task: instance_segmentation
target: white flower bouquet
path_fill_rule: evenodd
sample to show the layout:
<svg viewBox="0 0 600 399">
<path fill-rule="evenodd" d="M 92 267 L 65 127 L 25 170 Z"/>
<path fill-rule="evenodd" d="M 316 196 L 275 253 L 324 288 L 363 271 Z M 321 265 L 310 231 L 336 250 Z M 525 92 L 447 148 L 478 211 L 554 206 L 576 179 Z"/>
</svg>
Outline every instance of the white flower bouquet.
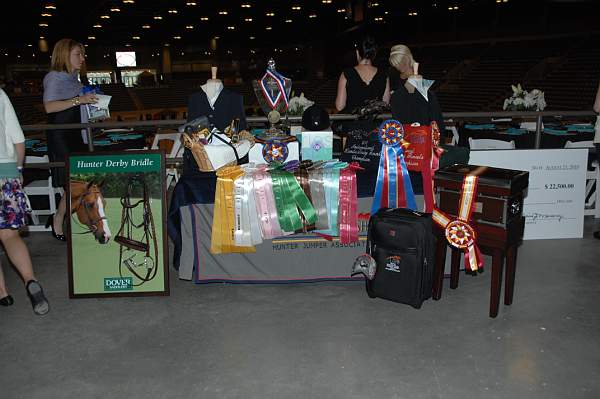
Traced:
<svg viewBox="0 0 600 399">
<path fill-rule="evenodd" d="M 512 111 L 542 111 L 546 106 L 546 104 L 543 92 L 537 89 L 532 90 L 529 92 L 523 89 L 519 83 L 517 86 L 511 85 L 513 93 L 511 97 L 504 100 L 503 110 Z"/>
<path fill-rule="evenodd" d="M 299 96 L 293 96 L 289 101 L 287 112 L 287 116 L 302 116 L 302 115 L 306 109 L 314 104 L 314 102 L 307 99 L 304 95 L 304 93 L 300 93 L 302 94 L 298 97 Z"/>
</svg>

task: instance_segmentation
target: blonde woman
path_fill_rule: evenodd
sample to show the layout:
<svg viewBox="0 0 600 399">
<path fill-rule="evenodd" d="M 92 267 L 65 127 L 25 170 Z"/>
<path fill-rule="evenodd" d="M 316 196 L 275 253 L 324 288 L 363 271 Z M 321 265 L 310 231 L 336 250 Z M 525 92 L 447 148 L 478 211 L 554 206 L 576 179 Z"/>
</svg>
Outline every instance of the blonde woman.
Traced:
<svg viewBox="0 0 600 399">
<path fill-rule="evenodd" d="M 81 94 L 82 86 L 79 78 L 85 71 L 85 50 L 82 44 L 71 39 L 62 39 L 55 44 L 51 59 L 51 71 L 44 77 L 43 82 L 44 91 L 43 96 L 44 107 L 47 114 L 49 124 L 57 124 L 80 123 L 88 120 L 80 109 L 84 105 L 98 102 L 95 93 Z M 70 152 L 86 151 L 87 147 L 84 145 L 80 130 L 75 129 L 67 130 L 46 130 L 49 160 L 53 162 L 64 162 Z M 48 220 L 47 225 L 52 227 L 52 234 L 57 240 L 67 241 L 63 231 L 63 223 L 66 211 L 66 201 L 64 195 L 60 200 L 56 214 L 51 216 Z M 66 187 L 65 168 L 52 168 L 53 187 Z"/>
<path fill-rule="evenodd" d="M 22 188 L 22 172 L 25 153 L 24 136 L 13 108 L 5 92 L 0 88 L 0 239 L 11 261 L 19 273 L 24 283 L 35 313 L 39 315 L 46 314 L 49 310 L 49 305 L 41 286 L 34 276 L 31 259 L 27 247 L 19 234 L 19 228 L 26 224 L 26 215 L 29 210 L 27 200 Z M 8 293 L 2 269 L 0 265 L 0 306 L 11 306 L 15 300 Z"/>
<path fill-rule="evenodd" d="M 406 46 L 401 44 L 392 47 L 390 51 L 389 63 L 393 67 L 400 73 L 400 81 L 397 87 L 393 87 L 390 102 L 392 113 L 395 119 L 405 124 L 417 122 L 423 125 L 428 125 L 435 120 L 443 134 L 445 128 L 439 104 L 436 95 L 430 90 L 427 91 L 427 98 L 418 92 L 407 80 L 412 76 L 419 77 L 418 72 L 418 65 L 414 59 L 411 50 Z"/>
</svg>

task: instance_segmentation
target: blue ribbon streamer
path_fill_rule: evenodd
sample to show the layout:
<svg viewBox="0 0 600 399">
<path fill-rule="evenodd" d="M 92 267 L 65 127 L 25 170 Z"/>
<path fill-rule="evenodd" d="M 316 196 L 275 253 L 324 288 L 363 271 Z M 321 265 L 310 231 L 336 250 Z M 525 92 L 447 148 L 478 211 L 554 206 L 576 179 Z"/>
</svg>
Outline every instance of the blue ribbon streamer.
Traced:
<svg viewBox="0 0 600 399">
<path fill-rule="evenodd" d="M 385 165 L 384 164 L 384 151 L 386 151 L 386 146 L 384 145 L 381 150 L 376 185 L 371 211 L 371 215 L 374 215 L 379 209 L 381 204 L 383 183 L 384 169 Z"/>
</svg>

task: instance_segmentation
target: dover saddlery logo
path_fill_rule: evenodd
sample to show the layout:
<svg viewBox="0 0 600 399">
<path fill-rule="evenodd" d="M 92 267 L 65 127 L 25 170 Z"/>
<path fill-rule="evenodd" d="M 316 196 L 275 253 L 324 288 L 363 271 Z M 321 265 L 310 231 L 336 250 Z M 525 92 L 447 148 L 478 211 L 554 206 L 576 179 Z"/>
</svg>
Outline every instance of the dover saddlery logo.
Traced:
<svg viewBox="0 0 600 399">
<path fill-rule="evenodd" d="M 104 278 L 104 291 L 121 291 L 132 290 L 133 288 L 132 277 L 114 277 L 112 278 Z"/>
</svg>

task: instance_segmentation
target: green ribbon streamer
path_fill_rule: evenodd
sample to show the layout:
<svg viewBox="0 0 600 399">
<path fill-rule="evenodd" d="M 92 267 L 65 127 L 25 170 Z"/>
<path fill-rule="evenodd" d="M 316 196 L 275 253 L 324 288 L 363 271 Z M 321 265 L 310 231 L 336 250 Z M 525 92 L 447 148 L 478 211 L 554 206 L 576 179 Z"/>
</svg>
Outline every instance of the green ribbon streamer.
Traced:
<svg viewBox="0 0 600 399">
<path fill-rule="evenodd" d="M 303 224 L 298 209 L 302 212 L 307 223 L 311 224 L 315 222 L 317 218 L 316 212 L 313 206 L 292 173 L 282 170 L 271 170 L 270 172 L 273 184 L 273 190 L 280 226 L 284 232 L 293 232 L 302 228 Z"/>
</svg>

